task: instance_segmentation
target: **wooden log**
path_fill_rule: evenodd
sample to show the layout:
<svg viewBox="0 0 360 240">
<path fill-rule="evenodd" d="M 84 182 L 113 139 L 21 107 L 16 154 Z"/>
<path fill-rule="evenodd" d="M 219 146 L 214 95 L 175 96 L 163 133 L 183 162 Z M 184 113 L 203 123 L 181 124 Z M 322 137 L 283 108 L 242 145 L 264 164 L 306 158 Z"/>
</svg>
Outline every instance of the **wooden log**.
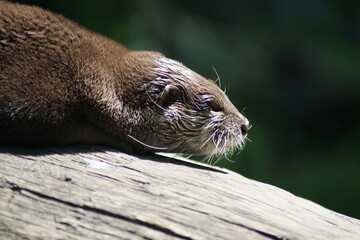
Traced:
<svg viewBox="0 0 360 240">
<path fill-rule="evenodd" d="M 125 154 L 103 147 L 80 147 L 37 149 L 0 149 L 0 239 L 191 239 L 360 239 L 360 221 L 334 212 L 307 200 L 295 196 L 288 192 L 273 186 L 251 180 L 228 170 L 210 166 L 186 159 L 160 156 L 139 157 Z"/>
</svg>

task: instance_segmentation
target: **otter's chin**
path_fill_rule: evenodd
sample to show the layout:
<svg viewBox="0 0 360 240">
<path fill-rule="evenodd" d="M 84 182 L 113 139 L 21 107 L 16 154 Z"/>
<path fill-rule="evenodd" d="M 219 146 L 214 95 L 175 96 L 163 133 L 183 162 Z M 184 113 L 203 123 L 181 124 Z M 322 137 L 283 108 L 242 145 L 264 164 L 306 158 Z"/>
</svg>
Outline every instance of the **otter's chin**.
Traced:
<svg viewBox="0 0 360 240">
<path fill-rule="evenodd" d="M 211 141 L 208 142 L 205 146 L 201 146 L 199 149 L 199 155 L 224 155 L 231 154 L 235 151 L 244 149 L 245 143 L 245 136 L 240 135 L 236 136 L 232 136 L 227 134 L 222 135 L 220 134 Z"/>
</svg>

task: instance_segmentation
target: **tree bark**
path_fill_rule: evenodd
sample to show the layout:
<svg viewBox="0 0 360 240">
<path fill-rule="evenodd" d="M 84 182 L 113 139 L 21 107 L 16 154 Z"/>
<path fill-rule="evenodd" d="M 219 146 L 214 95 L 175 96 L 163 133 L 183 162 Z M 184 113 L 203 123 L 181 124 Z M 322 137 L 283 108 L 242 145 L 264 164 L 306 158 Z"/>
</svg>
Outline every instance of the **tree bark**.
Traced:
<svg viewBox="0 0 360 240">
<path fill-rule="evenodd" d="M 334 212 L 276 187 L 251 180 L 228 170 L 210 166 L 178 157 L 152 156 L 136 156 L 124 154 L 108 148 L 100 147 L 79 146 L 73 147 L 38 149 L 18 149 L 0 148 L 0 239 L 162 239 L 322 239 L 360 239 L 360 221 Z"/>
</svg>

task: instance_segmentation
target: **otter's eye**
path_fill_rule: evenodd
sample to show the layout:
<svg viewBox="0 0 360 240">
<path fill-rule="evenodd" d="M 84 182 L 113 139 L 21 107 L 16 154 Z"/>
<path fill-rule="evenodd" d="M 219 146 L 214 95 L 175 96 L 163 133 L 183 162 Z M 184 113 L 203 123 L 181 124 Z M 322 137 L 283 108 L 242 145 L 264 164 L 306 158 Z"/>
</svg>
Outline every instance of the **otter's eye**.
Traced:
<svg viewBox="0 0 360 240">
<path fill-rule="evenodd" d="M 179 99 L 180 91 L 178 88 L 172 85 L 167 85 L 164 89 L 159 99 L 159 104 L 164 107 L 167 106 L 176 101 Z"/>
<path fill-rule="evenodd" d="M 222 111 L 222 108 L 219 103 L 213 100 L 212 100 L 208 102 L 209 106 L 211 109 L 211 110 L 216 111 Z"/>
<path fill-rule="evenodd" d="M 221 111 L 221 107 L 214 101 L 210 100 L 200 103 L 197 104 L 197 105 L 201 110 L 206 111 Z"/>
</svg>

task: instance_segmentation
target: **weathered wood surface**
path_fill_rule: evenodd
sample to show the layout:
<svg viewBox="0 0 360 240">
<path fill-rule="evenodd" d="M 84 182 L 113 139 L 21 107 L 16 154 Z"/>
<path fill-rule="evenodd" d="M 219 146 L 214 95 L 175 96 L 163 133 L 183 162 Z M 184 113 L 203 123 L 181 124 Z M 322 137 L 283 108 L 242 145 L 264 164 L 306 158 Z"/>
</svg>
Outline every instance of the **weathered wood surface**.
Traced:
<svg viewBox="0 0 360 240">
<path fill-rule="evenodd" d="M 194 162 L 163 157 L 135 157 L 100 147 L 73 147 L 36 150 L 0 149 L 0 239 L 191 239 L 360 239 L 360 221 L 331 211 L 307 200 L 300 198 L 273 186 L 250 180 L 230 171 Z"/>
</svg>

